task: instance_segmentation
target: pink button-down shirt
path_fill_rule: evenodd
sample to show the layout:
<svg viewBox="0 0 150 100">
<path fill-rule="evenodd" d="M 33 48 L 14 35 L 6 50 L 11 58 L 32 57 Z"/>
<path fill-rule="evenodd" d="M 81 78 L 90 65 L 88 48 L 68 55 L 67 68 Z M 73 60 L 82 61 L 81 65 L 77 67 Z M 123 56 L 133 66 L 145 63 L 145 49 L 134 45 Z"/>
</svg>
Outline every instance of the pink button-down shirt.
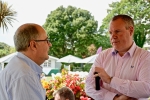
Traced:
<svg viewBox="0 0 150 100">
<path fill-rule="evenodd" d="M 114 96 L 117 94 L 121 95 L 122 94 L 123 94 L 130 97 L 137 98 L 139 100 L 149 100 L 147 99 L 150 95 L 150 52 L 149 52 L 138 47 L 137 47 L 135 43 L 134 42 L 132 46 L 122 57 L 112 48 L 105 50 L 99 54 L 91 68 L 89 73 L 86 79 L 86 83 L 85 88 L 86 94 L 93 98 L 95 100 L 113 100 Z M 113 77 L 110 84 L 104 83 L 104 81 L 102 87 L 101 85 L 101 90 L 95 90 L 95 79 L 93 75 L 95 67 L 95 66 L 99 67 L 103 67 L 108 74 Z"/>
</svg>

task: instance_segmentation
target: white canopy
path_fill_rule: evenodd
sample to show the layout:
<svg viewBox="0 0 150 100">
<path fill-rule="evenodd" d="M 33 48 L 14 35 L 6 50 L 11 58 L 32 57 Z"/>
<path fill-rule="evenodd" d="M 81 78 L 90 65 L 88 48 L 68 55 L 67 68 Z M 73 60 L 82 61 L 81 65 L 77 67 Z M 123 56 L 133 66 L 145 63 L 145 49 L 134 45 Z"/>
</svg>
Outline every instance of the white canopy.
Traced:
<svg viewBox="0 0 150 100">
<path fill-rule="evenodd" d="M 68 55 L 64 57 L 63 57 L 56 61 L 59 62 L 69 63 L 78 62 L 79 60 L 83 60 L 80 58 L 72 55 Z"/>
<path fill-rule="evenodd" d="M 93 55 L 89 57 L 83 59 L 77 62 L 80 63 L 94 63 L 95 60 L 98 55 L 99 54 L 94 54 L 96 55 Z"/>
</svg>

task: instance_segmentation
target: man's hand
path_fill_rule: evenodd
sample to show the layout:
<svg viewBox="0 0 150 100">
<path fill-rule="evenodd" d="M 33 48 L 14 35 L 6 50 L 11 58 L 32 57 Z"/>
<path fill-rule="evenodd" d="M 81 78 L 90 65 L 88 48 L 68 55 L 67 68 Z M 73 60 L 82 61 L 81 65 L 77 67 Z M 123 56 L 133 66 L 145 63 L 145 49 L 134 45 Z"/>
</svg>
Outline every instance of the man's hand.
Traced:
<svg viewBox="0 0 150 100">
<path fill-rule="evenodd" d="M 113 100 L 136 100 L 134 99 L 133 99 L 125 95 L 121 95 L 119 96 L 115 96 Z"/>
<path fill-rule="evenodd" d="M 103 82 L 110 84 L 111 80 L 111 78 L 106 72 L 103 68 L 99 67 L 95 67 L 95 72 L 98 72 L 98 76 L 100 76 Z"/>
</svg>

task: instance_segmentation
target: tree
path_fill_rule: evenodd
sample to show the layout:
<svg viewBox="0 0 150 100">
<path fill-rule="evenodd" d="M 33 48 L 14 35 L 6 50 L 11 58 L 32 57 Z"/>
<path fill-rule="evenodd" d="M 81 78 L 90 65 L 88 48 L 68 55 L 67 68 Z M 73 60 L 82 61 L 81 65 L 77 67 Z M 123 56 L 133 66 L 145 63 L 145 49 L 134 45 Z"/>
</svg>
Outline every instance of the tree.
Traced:
<svg viewBox="0 0 150 100">
<path fill-rule="evenodd" d="M 3 31 L 6 30 L 7 32 L 8 28 L 8 24 L 11 24 L 9 25 L 13 26 L 12 23 L 12 22 L 17 19 L 14 18 L 16 15 L 18 13 L 11 8 L 13 6 L 8 6 L 7 2 L 4 2 L 0 0 L 0 30 L 2 27 Z"/>
<path fill-rule="evenodd" d="M 0 42 L 0 57 L 2 57 L 14 52 L 15 52 L 15 48 L 8 45 L 2 42 Z"/>
<path fill-rule="evenodd" d="M 94 38 L 96 45 L 97 43 L 96 47 L 98 48 L 100 45 L 103 49 L 104 50 L 111 47 L 112 47 L 110 43 L 110 40 L 108 36 L 107 35 L 97 34 L 96 34 L 95 38 L 94 36 L 95 40 Z"/>
<path fill-rule="evenodd" d="M 109 22 L 114 15 L 122 14 L 126 14 L 130 16 L 134 19 L 135 26 L 134 39 L 135 42 L 138 46 L 143 47 L 144 44 L 146 40 L 146 35 L 150 33 L 150 6 L 149 8 L 150 4 L 150 1 L 148 0 L 122 0 L 119 2 L 111 2 L 113 3 L 109 5 L 110 9 L 107 10 L 108 14 L 103 20 L 103 22 L 101 26 L 100 27 L 99 31 L 100 33 L 104 33 L 108 34 L 107 33 Z"/>
<path fill-rule="evenodd" d="M 50 51 L 50 54 L 54 56 L 61 57 L 70 54 L 74 55 L 79 56 L 81 57 L 82 55 L 87 53 L 88 51 L 87 47 L 91 45 L 91 44 L 95 44 L 94 41 L 95 43 L 94 37 L 97 31 L 98 22 L 94 20 L 94 18 L 89 11 L 74 7 L 70 6 L 69 6 L 66 8 L 62 6 L 60 6 L 55 10 L 51 12 L 48 16 L 44 25 L 43 26 L 47 32 L 53 46 L 52 47 Z"/>
</svg>

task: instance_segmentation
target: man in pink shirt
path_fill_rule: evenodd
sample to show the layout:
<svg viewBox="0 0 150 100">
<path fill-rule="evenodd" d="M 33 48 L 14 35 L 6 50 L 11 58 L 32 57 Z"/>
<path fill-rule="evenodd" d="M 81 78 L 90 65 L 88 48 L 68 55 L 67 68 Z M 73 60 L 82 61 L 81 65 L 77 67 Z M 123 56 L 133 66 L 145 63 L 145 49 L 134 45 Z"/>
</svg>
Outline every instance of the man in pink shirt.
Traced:
<svg viewBox="0 0 150 100">
<path fill-rule="evenodd" d="M 110 48 L 101 52 L 96 59 L 90 70 L 90 71 L 86 79 L 86 84 L 85 88 L 86 94 L 93 98 L 95 100 L 147 100 L 150 95 L 150 53 L 147 51 L 137 46 L 133 40 L 134 30 L 134 23 L 132 18 L 126 15 L 116 15 L 118 16 L 114 16 L 110 22 L 109 28 L 110 40 L 113 48 Z M 95 90 L 95 76 L 99 76 L 101 79 L 101 83 L 100 90 Z M 98 74 L 94 75 L 94 72 L 98 72 Z"/>
</svg>

